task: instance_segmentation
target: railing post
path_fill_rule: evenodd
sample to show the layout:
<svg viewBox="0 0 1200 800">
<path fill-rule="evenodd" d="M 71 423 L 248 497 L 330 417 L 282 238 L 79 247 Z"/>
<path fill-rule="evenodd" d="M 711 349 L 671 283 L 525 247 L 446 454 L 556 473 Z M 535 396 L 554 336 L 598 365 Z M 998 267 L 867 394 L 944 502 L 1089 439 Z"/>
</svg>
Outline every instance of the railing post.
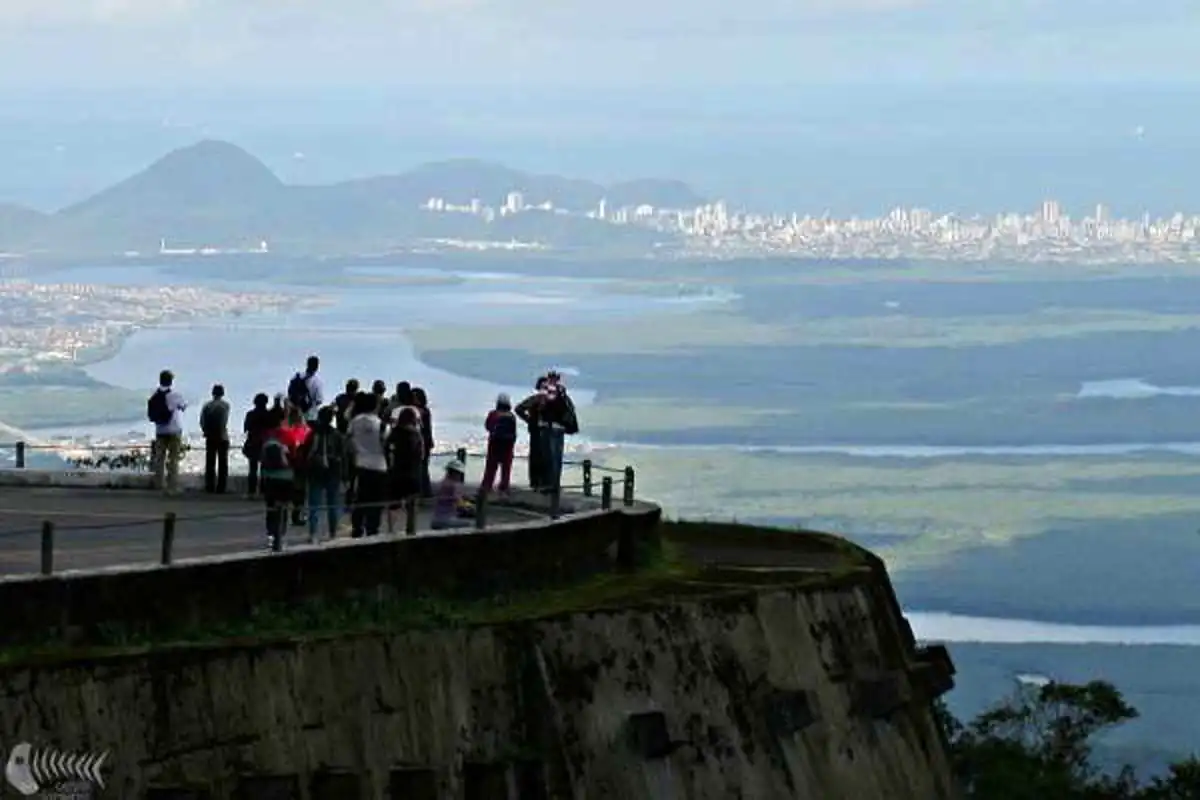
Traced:
<svg viewBox="0 0 1200 800">
<path fill-rule="evenodd" d="M 557 520 L 561 515 L 561 487 L 552 487 L 550 494 L 550 518 Z"/>
<path fill-rule="evenodd" d="M 584 496 L 589 497 L 593 496 L 593 465 L 591 459 L 585 459 L 582 463 L 583 487 L 583 492 Z"/>
<path fill-rule="evenodd" d="M 416 535 L 417 527 L 417 506 L 415 497 L 408 497 L 405 502 L 405 530 L 406 536 L 412 536 Z"/>
<path fill-rule="evenodd" d="M 175 534 L 176 522 L 176 514 L 173 512 L 167 512 L 164 517 L 162 533 L 161 556 L 161 565 L 168 566 L 172 563 L 173 553 L 173 546 Z"/>
<path fill-rule="evenodd" d="M 477 494 L 475 501 L 475 511 L 474 526 L 476 530 L 482 530 L 486 528 L 487 504 L 487 492 L 482 489 Z"/>
<path fill-rule="evenodd" d="M 601 497 L 601 509 L 606 510 L 611 509 L 613 492 L 613 480 L 611 476 L 606 476 L 602 478 Z"/>
<path fill-rule="evenodd" d="M 54 540 L 54 523 L 48 520 L 43 522 L 41 534 L 41 574 L 45 576 L 50 576 L 53 572 Z"/>
<path fill-rule="evenodd" d="M 624 471 L 623 500 L 625 506 L 632 506 L 634 502 L 635 482 L 635 472 L 633 466 L 627 466 Z"/>
<path fill-rule="evenodd" d="M 23 440 L 16 443 L 15 454 L 16 469 L 24 469 L 26 461 L 26 444 Z"/>
</svg>

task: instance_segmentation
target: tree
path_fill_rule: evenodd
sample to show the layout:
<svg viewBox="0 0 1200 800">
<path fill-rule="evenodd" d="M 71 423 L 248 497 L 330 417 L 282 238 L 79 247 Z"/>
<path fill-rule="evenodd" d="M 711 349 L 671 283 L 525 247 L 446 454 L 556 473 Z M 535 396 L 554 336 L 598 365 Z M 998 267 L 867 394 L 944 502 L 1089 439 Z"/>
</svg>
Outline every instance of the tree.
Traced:
<svg viewBox="0 0 1200 800">
<path fill-rule="evenodd" d="M 950 749 L 951 762 L 967 798 L 979 800 L 1200 800 L 1200 762 L 1193 758 L 1172 766 L 1169 774 L 1142 786 L 1128 765 L 1115 774 L 1104 772 L 1092 763 L 1094 736 L 1139 716 L 1112 684 L 1096 680 L 1085 685 L 1055 683 L 1023 688 L 1009 700 L 963 725 L 940 704 L 935 712 Z"/>
</svg>

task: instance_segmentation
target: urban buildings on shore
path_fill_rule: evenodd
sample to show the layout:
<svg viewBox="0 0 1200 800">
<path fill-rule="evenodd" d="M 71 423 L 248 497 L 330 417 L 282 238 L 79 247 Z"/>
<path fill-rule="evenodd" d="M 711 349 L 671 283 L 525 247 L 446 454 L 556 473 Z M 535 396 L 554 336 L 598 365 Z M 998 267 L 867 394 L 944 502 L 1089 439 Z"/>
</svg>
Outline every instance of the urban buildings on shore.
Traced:
<svg viewBox="0 0 1200 800">
<path fill-rule="evenodd" d="M 76 364 L 98 358 L 118 346 L 134 330 L 168 322 L 284 309 L 297 304 L 298 299 L 289 295 L 228 291 L 186 286 L 133 287 L 78 284 L 46 284 L 20 280 L 0 280 L 0 373 L 12 371 L 36 371 L 39 367 Z"/>
<path fill-rule="evenodd" d="M 1070 217 L 1056 200 L 1045 200 L 1037 211 L 968 216 L 919 208 L 898 208 L 881 217 L 835 218 L 829 215 L 763 214 L 732 210 L 723 200 L 692 209 L 667 209 L 644 205 L 612 208 L 602 199 L 595 209 L 582 213 L 554 207 L 550 202 L 528 205 L 520 192 L 510 192 L 498 209 L 475 199 L 465 204 L 453 204 L 441 198 L 430 198 L 421 208 L 433 213 L 466 213 L 488 220 L 527 212 L 584 216 L 617 225 L 635 225 L 680 235 L 684 241 L 683 254 L 697 257 L 778 256 L 829 259 L 922 259 L 937 260 L 1102 263 L 1141 262 L 1200 262 L 1200 215 L 1177 213 L 1168 218 L 1117 219 L 1101 204 L 1081 219 Z"/>
</svg>

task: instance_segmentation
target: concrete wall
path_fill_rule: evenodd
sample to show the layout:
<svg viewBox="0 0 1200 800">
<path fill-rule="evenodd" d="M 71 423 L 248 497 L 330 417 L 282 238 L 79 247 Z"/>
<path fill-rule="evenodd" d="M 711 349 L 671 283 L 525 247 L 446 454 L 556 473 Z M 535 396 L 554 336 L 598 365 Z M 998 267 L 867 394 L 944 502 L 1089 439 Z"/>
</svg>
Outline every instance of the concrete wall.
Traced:
<svg viewBox="0 0 1200 800">
<path fill-rule="evenodd" d="M 168 567 L 149 566 L 0 579 L 0 609 L 4 609 L 5 624 L 0 627 L 0 645 L 45 643 L 59 639 L 81 645 L 94 641 L 117 625 L 126 633 L 162 633 L 213 622 L 241 619 L 260 606 L 383 591 L 404 594 L 479 597 L 571 580 L 611 569 L 623 558 L 628 561 L 640 541 L 654 536 L 661 512 L 656 506 L 637 504 L 606 511 L 583 512 L 554 521 L 536 520 L 521 525 L 499 526 L 480 533 L 429 534 L 336 541 L 319 548 L 180 561 Z"/>
<path fill-rule="evenodd" d="M 881 595 L 878 575 L 868 567 L 804 586 L 733 590 L 719 596 L 476 629 L 380 634 L 332 641 L 170 651 L 94 662 L 0 669 L 0 742 L 31 741 L 70 750 L 111 750 L 110 796 L 133 800 L 144 797 L 338 798 L 592 798 L 626 800 L 810 798 L 814 800 L 925 800 L 955 796 L 942 748 L 929 713 L 928 683 L 917 675 L 912 654 L 891 642 L 902 623 Z M 177 791 L 147 794 L 152 786 Z"/>
</svg>

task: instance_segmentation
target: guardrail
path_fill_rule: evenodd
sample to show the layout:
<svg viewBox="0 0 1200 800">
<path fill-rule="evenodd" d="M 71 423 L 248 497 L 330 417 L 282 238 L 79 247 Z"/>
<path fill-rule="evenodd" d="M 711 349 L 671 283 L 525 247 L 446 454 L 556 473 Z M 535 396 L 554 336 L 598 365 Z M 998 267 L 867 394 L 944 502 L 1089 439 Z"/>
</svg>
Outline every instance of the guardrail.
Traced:
<svg viewBox="0 0 1200 800">
<path fill-rule="evenodd" d="M 38 527 L 0 531 L 0 560 L 4 557 L 5 544 L 16 538 L 40 537 L 40 574 L 48 576 L 56 573 L 56 553 L 61 553 L 61 534 L 78 532 L 133 531 L 143 528 L 159 528 L 157 563 L 167 567 L 177 560 L 179 528 L 186 523 L 244 523 L 264 517 L 264 506 L 256 503 L 251 509 L 190 514 L 174 511 L 148 516 L 79 513 L 66 515 L 107 520 L 103 522 L 63 525 L 46 518 Z M 563 497 L 572 494 L 600 502 L 591 507 L 609 511 L 616 501 L 627 507 L 635 504 L 635 471 L 632 466 L 612 467 L 586 459 L 564 459 L 564 469 L 578 470 L 579 483 L 561 483 L 556 491 L 516 490 L 533 498 L 544 498 L 538 505 L 508 500 L 497 502 L 492 494 L 477 490 L 473 493 L 474 516 L 471 526 L 457 530 L 462 533 L 485 531 L 489 525 L 489 511 L 493 506 L 539 519 L 558 519 L 564 514 Z M 94 445 L 34 445 L 18 441 L 12 444 L 0 444 L 0 449 L 15 448 L 17 455 L 17 469 L 26 469 L 25 453 L 36 451 L 65 452 L 124 452 L 149 449 L 152 444 Z M 431 462 L 455 458 L 468 467 L 483 463 L 487 455 L 461 447 L 432 453 Z M 411 498 L 403 504 L 403 533 L 394 535 L 416 536 L 422 502 Z M 338 512 L 359 508 L 377 508 L 400 511 L 394 500 L 368 505 L 338 504 Z M 304 503 L 297 506 L 306 513 L 322 515 L 329 510 L 328 506 L 311 507 Z M 123 471 L 145 474 L 145 467 Z M 527 460 L 527 455 L 517 454 L 513 461 Z M 282 548 L 282 538 L 276 538 L 276 551 Z M 307 544 L 316 545 L 318 540 L 310 535 Z M 148 549 L 146 541 L 132 549 Z M 97 472 L 120 471 L 100 468 Z M 393 535 L 390 524 L 386 535 Z"/>
</svg>

